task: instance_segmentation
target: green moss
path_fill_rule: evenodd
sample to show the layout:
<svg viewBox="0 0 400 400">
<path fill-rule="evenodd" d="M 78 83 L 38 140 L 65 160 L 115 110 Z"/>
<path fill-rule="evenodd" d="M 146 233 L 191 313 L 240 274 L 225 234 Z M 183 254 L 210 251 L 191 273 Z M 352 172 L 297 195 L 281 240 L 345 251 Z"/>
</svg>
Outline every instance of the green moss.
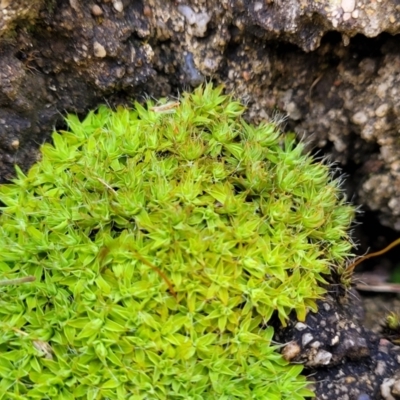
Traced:
<svg viewBox="0 0 400 400">
<path fill-rule="evenodd" d="M 303 147 L 282 136 L 274 124 L 268 123 L 255 127 L 241 120 L 242 106 L 209 85 L 183 96 L 178 107 L 152 108 L 150 101 L 145 108 L 136 103 L 133 110 L 100 108 L 81 122 L 72 114 L 67 120 L 71 131 L 53 134 L 54 145 L 46 144 L 42 147 L 43 158 L 25 176 L 20 170 L 14 183 L 0 187 L 0 200 L 5 204 L 0 222 L 0 262 L 1 280 L 33 276 L 36 281 L 2 287 L 0 302 L 0 398 L 11 399 L 298 399 L 311 395 L 301 374 L 302 366 L 288 366 L 271 342 L 274 329 L 267 324 L 275 312 L 283 325 L 293 309 L 302 321 L 308 309 L 316 310 L 316 301 L 323 293 L 323 276 L 342 263 L 352 248 L 347 232 L 354 210 L 343 199 L 337 182 L 331 179 L 328 167 L 303 154 Z"/>
</svg>

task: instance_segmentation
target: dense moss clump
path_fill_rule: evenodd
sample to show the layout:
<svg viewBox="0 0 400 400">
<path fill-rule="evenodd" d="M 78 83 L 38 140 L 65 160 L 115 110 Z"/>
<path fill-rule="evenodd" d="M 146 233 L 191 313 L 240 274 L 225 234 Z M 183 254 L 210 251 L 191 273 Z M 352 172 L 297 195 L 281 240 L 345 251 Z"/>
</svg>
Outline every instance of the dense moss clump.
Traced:
<svg viewBox="0 0 400 400">
<path fill-rule="evenodd" d="M 0 187 L 0 199 L 4 205 L 0 222 L 0 279 L 24 278 L 27 282 L 15 281 L 1 287 L 0 308 L 0 399 L 199 399 L 301 399 L 311 394 L 301 373 L 302 367 L 287 365 L 271 342 L 274 330 L 268 323 L 275 312 L 283 325 L 292 309 L 302 321 L 308 309 L 316 310 L 316 301 L 323 293 L 323 276 L 342 263 L 352 248 L 347 232 L 354 210 L 343 199 L 337 182 L 331 179 L 328 167 L 304 154 L 302 145 L 295 145 L 291 137 L 282 137 L 274 124 L 248 125 L 241 117 L 244 107 L 208 84 L 174 103 L 142 106 L 137 103 L 132 111 L 121 107 L 114 111 L 104 107 L 89 114 L 83 122 L 71 115 L 67 120 L 70 131 L 53 134 L 53 143 L 42 146 L 42 159 L 25 176 L 20 170 L 13 183 Z"/>
</svg>

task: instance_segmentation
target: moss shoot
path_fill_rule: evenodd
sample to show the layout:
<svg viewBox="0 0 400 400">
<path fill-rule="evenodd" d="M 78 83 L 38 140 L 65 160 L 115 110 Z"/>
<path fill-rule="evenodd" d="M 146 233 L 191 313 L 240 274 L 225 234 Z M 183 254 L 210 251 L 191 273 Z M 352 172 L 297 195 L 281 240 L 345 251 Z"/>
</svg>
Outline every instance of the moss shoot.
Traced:
<svg viewBox="0 0 400 400">
<path fill-rule="evenodd" d="M 316 311 L 316 300 L 324 294 L 324 278 L 350 255 L 351 243 L 348 232 L 355 209 L 346 203 L 337 181 L 333 180 L 328 167 L 303 153 L 303 146 L 282 135 L 274 124 L 249 125 L 241 117 L 245 107 L 222 93 L 222 89 L 206 85 L 182 97 L 178 103 L 135 104 L 134 109 L 101 107 L 81 121 L 71 114 L 67 119 L 70 130 L 53 134 L 53 143 L 42 146 L 42 158 L 26 175 L 17 169 L 17 179 L 0 187 L 0 199 L 3 204 L 0 220 L 0 280 L 15 280 L 0 287 L 0 399 L 94 399 L 136 400 L 143 399 L 226 400 L 230 399 L 300 400 L 311 395 L 300 366 L 288 365 L 272 343 L 273 329 L 268 323 L 275 314 L 284 326 L 292 310 L 303 321 L 308 310 Z"/>
</svg>

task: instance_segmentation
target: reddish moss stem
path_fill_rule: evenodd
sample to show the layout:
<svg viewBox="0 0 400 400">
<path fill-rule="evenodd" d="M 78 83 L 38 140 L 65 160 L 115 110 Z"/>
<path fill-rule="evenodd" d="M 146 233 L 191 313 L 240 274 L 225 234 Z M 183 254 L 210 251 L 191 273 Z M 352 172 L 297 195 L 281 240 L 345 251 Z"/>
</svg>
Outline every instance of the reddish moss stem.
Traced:
<svg viewBox="0 0 400 400">
<path fill-rule="evenodd" d="M 346 267 L 346 273 L 352 273 L 357 265 L 370 258 L 371 258 L 382 255 L 390 250 L 400 244 L 400 238 L 398 238 L 383 249 L 379 251 L 372 253 L 366 255 L 361 257 Z"/>
</svg>

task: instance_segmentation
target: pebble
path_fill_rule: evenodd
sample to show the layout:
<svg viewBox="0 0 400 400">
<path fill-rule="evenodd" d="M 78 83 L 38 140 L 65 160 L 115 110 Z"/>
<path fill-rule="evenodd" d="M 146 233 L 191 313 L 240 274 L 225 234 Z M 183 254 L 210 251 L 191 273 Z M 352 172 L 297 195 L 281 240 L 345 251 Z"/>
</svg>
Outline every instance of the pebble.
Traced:
<svg viewBox="0 0 400 400">
<path fill-rule="evenodd" d="M 312 343 L 311 343 L 310 347 L 314 349 L 318 349 L 321 345 L 321 342 L 317 341 L 316 341 Z"/>
<path fill-rule="evenodd" d="M 146 4 L 143 8 L 143 15 L 147 17 L 151 17 L 152 16 L 152 12 L 151 8 L 147 5 Z"/>
<path fill-rule="evenodd" d="M 122 12 L 124 7 L 123 8 L 123 4 L 122 1 L 116 0 L 118 1 L 114 1 L 113 4 L 114 9 L 119 12 Z"/>
<path fill-rule="evenodd" d="M 332 358 L 332 353 L 328 352 L 324 350 L 319 350 L 316 355 L 313 361 L 313 365 L 317 366 L 318 365 L 328 365 L 330 362 Z"/>
<path fill-rule="evenodd" d="M 385 103 L 381 105 L 375 110 L 375 115 L 378 117 L 383 117 L 388 114 L 389 109 L 389 105 L 386 103 Z"/>
<path fill-rule="evenodd" d="M 397 381 L 393 384 L 392 391 L 391 391 L 393 395 L 398 396 L 400 396 L 400 380 L 395 380 Z"/>
<path fill-rule="evenodd" d="M 299 331 L 301 331 L 307 328 L 307 325 L 301 322 L 297 322 L 295 326 L 295 330 L 296 329 Z"/>
<path fill-rule="evenodd" d="M 0 7 L 0 9 L 3 9 L 9 6 L 11 2 L 11 0 L 1 0 Z"/>
<path fill-rule="evenodd" d="M 103 15 L 103 11 L 99 5 L 96 4 L 92 6 L 91 11 L 92 15 L 95 16 L 99 16 Z"/>
<path fill-rule="evenodd" d="M 325 303 L 324 301 L 323 305 L 322 305 L 325 311 L 330 311 L 331 309 L 331 307 L 329 303 Z"/>
<path fill-rule="evenodd" d="M 351 14 L 352 18 L 357 19 L 359 16 L 359 10 L 354 10 Z"/>
<path fill-rule="evenodd" d="M 288 115 L 291 119 L 296 121 L 301 119 L 302 118 L 302 114 L 300 110 L 295 102 L 289 102 L 286 107 L 286 111 Z"/>
<path fill-rule="evenodd" d="M 105 49 L 103 45 L 102 46 L 98 41 L 94 42 L 93 47 L 94 51 L 94 55 L 99 58 L 104 58 L 106 55 L 107 54 Z"/>
<path fill-rule="evenodd" d="M 331 346 L 337 345 L 339 342 L 339 335 L 335 335 L 333 339 L 331 341 Z"/>
<path fill-rule="evenodd" d="M 356 5 L 356 1 L 354 0 L 342 0 L 341 5 L 342 8 L 345 13 L 350 13 L 354 11 Z"/>
<path fill-rule="evenodd" d="M 287 361 L 290 361 L 300 354 L 301 349 L 297 342 L 294 341 L 289 343 L 283 348 L 282 353 L 283 358 Z"/>
<path fill-rule="evenodd" d="M 343 14 L 343 21 L 346 21 L 351 19 L 351 13 L 347 12 Z"/>
<path fill-rule="evenodd" d="M 365 112 L 361 111 L 358 112 L 352 116 L 352 122 L 356 124 L 357 125 L 362 125 L 366 123 L 368 121 L 368 117 Z"/>
<path fill-rule="evenodd" d="M 380 390 L 381 388 L 381 395 L 383 399 L 388 400 L 394 400 L 394 398 L 391 394 L 391 388 L 395 381 L 394 379 L 390 379 L 386 378 L 381 385 Z"/>
<path fill-rule="evenodd" d="M 314 339 L 313 335 L 310 333 L 305 333 L 302 337 L 302 345 L 305 346 L 309 343 Z"/>
</svg>

